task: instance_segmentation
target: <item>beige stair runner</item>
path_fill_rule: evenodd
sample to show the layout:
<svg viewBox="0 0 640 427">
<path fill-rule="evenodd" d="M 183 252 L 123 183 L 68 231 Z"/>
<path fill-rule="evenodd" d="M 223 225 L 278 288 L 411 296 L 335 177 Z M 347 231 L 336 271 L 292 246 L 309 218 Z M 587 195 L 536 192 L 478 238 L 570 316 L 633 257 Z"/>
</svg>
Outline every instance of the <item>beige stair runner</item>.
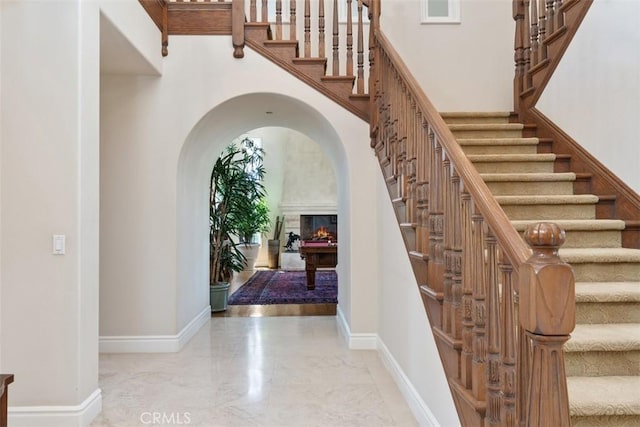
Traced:
<svg viewBox="0 0 640 427">
<path fill-rule="evenodd" d="M 576 280 L 576 327 L 565 347 L 565 355 L 572 422 L 575 427 L 606 426 L 640 426 L 640 250 L 621 248 L 621 233 L 625 225 L 623 221 L 612 219 L 596 219 L 597 195 L 573 195 L 573 182 L 577 177 L 572 173 L 554 173 L 555 154 L 537 154 L 538 138 L 521 138 L 524 125 L 509 123 L 509 113 L 442 113 L 463 150 L 474 164 L 518 231 L 523 231 L 529 223 L 544 220 L 555 222 L 566 231 L 566 242 L 560 251 L 561 257 L 573 267 Z"/>
</svg>

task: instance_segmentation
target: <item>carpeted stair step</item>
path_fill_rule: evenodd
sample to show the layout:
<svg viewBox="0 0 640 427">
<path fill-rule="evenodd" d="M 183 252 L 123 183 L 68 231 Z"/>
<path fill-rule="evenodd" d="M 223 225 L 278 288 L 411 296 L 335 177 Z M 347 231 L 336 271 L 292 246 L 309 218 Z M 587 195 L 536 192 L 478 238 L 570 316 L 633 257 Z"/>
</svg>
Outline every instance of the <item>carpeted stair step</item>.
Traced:
<svg viewBox="0 0 640 427">
<path fill-rule="evenodd" d="M 489 155 L 485 154 L 481 155 L 475 154 L 467 156 L 474 165 L 480 174 L 491 173 L 550 173 L 554 172 L 554 163 L 556 159 L 555 154 L 509 154 L 501 155 L 493 154 Z"/>
<path fill-rule="evenodd" d="M 567 378 L 570 409 L 573 427 L 593 427 L 597 426 L 616 427 L 636 427 L 640 425 L 640 381 L 640 377 L 626 376 L 606 376 L 604 377 L 571 377 Z"/>
<path fill-rule="evenodd" d="M 458 138 L 468 139 L 473 138 L 518 138 L 522 136 L 523 124 L 509 123 L 496 124 L 490 123 L 488 124 L 451 124 L 449 127 L 455 137 Z"/>
<path fill-rule="evenodd" d="M 629 376 L 640 375 L 640 324 L 630 323 L 620 324 L 577 324 L 570 339 L 564 346 L 567 376 Z"/>
<path fill-rule="evenodd" d="M 480 154 L 537 154 L 538 138 L 486 138 L 464 139 L 460 138 L 456 140 L 463 150 L 467 155 Z"/>
<path fill-rule="evenodd" d="M 588 195 L 570 195 L 562 196 L 546 195 L 544 196 L 495 196 L 496 199 L 511 220 L 549 220 L 578 219 L 595 219 L 595 205 L 598 200 L 598 196 Z"/>
<path fill-rule="evenodd" d="M 565 230 L 566 236 L 566 240 L 562 247 L 565 248 L 602 248 L 606 247 L 615 248 L 621 247 L 621 232 L 625 227 L 624 221 L 618 220 L 602 220 L 597 219 L 593 220 L 550 220 Z M 523 233 L 527 226 L 540 221 L 534 220 L 518 220 L 512 222 L 517 231 Z"/>
<path fill-rule="evenodd" d="M 483 179 L 493 194 L 497 196 L 502 195 L 569 195 L 573 194 L 573 183 L 576 177 L 575 173 L 487 173 L 485 174 L 480 174 Z"/>
<path fill-rule="evenodd" d="M 640 324 L 640 282 L 630 282 L 577 282 L 575 287 L 576 297 L 576 323 L 583 324 L 624 323 L 635 323 Z"/>
<path fill-rule="evenodd" d="M 635 282 L 640 281 L 640 250 L 624 248 L 561 248 L 559 252 L 560 257 L 566 262 L 570 264 L 574 271 L 575 280 L 578 282 L 619 282 L 630 281 Z"/>
<path fill-rule="evenodd" d="M 447 124 L 494 124 L 499 123 L 504 124 L 509 123 L 510 112 L 443 112 L 441 115 Z"/>
</svg>

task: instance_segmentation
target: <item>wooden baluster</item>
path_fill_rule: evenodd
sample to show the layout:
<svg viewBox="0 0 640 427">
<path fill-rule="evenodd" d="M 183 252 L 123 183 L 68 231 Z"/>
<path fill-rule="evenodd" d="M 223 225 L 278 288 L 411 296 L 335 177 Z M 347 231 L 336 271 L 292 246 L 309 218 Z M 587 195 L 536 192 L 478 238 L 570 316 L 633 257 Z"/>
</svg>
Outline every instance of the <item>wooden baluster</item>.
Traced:
<svg viewBox="0 0 640 427">
<path fill-rule="evenodd" d="M 526 411 L 527 426 L 555 426 L 562 427 L 571 425 L 564 359 L 562 346 L 568 339 L 575 326 L 575 283 L 572 268 L 558 257 L 558 250 L 565 240 L 565 233 L 555 223 L 539 223 L 528 226 L 524 234 L 525 239 L 533 250 L 533 254 L 526 263 L 519 268 L 520 308 L 520 324 L 526 331 L 532 343 L 533 356 L 527 398 L 528 405 Z"/>
<path fill-rule="evenodd" d="M 463 281 L 462 298 L 463 311 L 462 328 L 462 346 L 460 364 L 460 379 L 463 386 L 467 389 L 471 389 L 472 385 L 473 332 L 474 323 L 473 316 L 473 288 L 475 269 L 474 263 L 476 259 L 473 252 L 474 249 L 473 244 L 474 240 L 472 219 L 473 209 L 473 204 L 471 200 L 471 196 L 464 191 L 461 196 L 462 208 L 462 245 L 463 249 L 462 272 Z"/>
<path fill-rule="evenodd" d="M 168 6 L 167 1 L 162 0 L 162 8 L 161 43 L 161 53 L 163 57 L 166 57 L 168 54 Z"/>
<path fill-rule="evenodd" d="M 304 7 L 304 57 L 307 58 L 311 56 L 311 38 L 310 34 L 311 24 L 310 0 L 305 0 Z"/>
<path fill-rule="evenodd" d="M 276 0 L 276 40 L 282 40 L 282 0 Z"/>
<path fill-rule="evenodd" d="M 333 61 L 332 59 L 333 66 L 333 76 L 339 76 L 339 33 L 338 10 L 338 5 L 337 0 L 333 0 Z"/>
<path fill-rule="evenodd" d="M 517 379 L 516 383 L 517 403 L 516 408 L 519 426 L 527 426 L 528 390 L 531 373 L 532 353 L 531 339 L 523 328 L 518 326 L 518 349 L 516 367 L 517 365 Z M 523 307 L 518 304 L 518 311 L 526 310 L 526 307 Z"/>
<path fill-rule="evenodd" d="M 485 378 L 487 345 L 485 333 L 486 331 L 486 298 L 485 265 L 484 253 L 485 249 L 484 236 L 484 218 L 479 214 L 475 213 L 472 215 L 473 233 L 474 239 L 473 243 L 474 269 L 473 276 L 474 280 L 473 287 L 473 305 L 472 303 L 474 324 L 473 331 L 473 341 L 472 346 L 473 350 L 472 369 L 472 392 L 475 399 L 481 401 L 485 400 L 486 392 L 486 387 Z"/>
<path fill-rule="evenodd" d="M 445 152 L 445 158 L 442 165 L 442 185 L 443 201 L 443 212 L 442 219 L 444 224 L 443 237 L 443 248 L 444 270 L 443 280 L 444 290 L 444 297 L 442 309 L 442 330 L 447 334 L 452 335 L 452 325 L 451 321 L 452 317 L 453 284 L 452 249 L 452 235 L 453 221 L 451 209 L 451 192 L 452 184 L 451 167 L 450 160 Z"/>
<path fill-rule="evenodd" d="M 432 129 L 429 129 L 429 134 L 431 145 L 431 157 L 428 169 L 430 171 L 429 188 L 429 202 L 430 206 L 429 219 L 429 237 L 430 241 L 429 248 L 429 286 L 436 292 L 441 294 L 444 290 L 443 278 L 444 274 L 443 253 L 443 226 L 442 199 L 443 195 L 442 164 L 442 148 L 434 134 Z M 431 325 L 437 327 L 442 325 Z M 443 319 L 439 319 L 441 323 Z"/>
<path fill-rule="evenodd" d="M 347 50 L 346 59 L 347 63 L 346 68 L 346 76 L 353 76 L 353 28 L 352 5 L 352 0 L 347 0 L 347 17 L 346 40 Z"/>
<path fill-rule="evenodd" d="M 500 296 L 501 292 L 498 274 L 498 250 L 496 238 L 490 230 L 486 237 L 487 250 L 486 273 L 486 277 L 488 293 L 487 306 L 487 345 L 488 349 L 487 364 L 487 403 L 486 419 L 488 425 L 497 426 L 501 424 L 501 389 L 500 374 L 501 360 L 500 337 L 501 333 L 500 312 Z"/>
<path fill-rule="evenodd" d="M 363 30 L 363 5 L 362 0 L 358 0 L 358 14 L 357 21 L 358 19 L 357 50 L 357 94 L 364 94 L 364 53 Z M 374 96 L 371 93 L 370 96 Z"/>
<path fill-rule="evenodd" d="M 524 0 L 524 26 L 523 24 L 524 33 L 523 37 L 524 45 L 523 53 L 524 59 L 524 69 L 523 71 L 525 80 L 524 89 L 526 90 L 532 87 L 532 77 L 530 72 L 531 66 L 531 37 L 530 33 L 531 29 L 530 12 L 530 0 Z"/>
<path fill-rule="evenodd" d="M 546 0 L 546 4 L 547 2 L 546 9 L 547 7 L 546 16 L 547 25 L 546 26 L 547 30 L 547 34 L 553 34 L 556 28 L 555 26 L 556 22 L 556 13 L 559 13 L 555 9 L 555 0 Z"/>
<path fill-rule="evenodd" d="M 297 40 L 296 17 L 296 0 L 291 0 L 290 3 L 290 12 L 289 35 L 289 40 Z"/>
<path fill-rule="evenodd" d="M 417 221 L 416 215 L 417 177 L 416 166 L 417 168 L 416 159 L 417 141 L 418 139 L 416 123 L 417 122 L 416 109 L 416 103 L 414 98 L 410 96 L 409 103 L 409 112 L 407 118 L 408 124 L 408 135 L 407 140 L 408 146 L 407 150 L 408 164 L 408 189 L 407 212 L 407 218 L 409 223 L 416 227 Z M 416 246 L 413 250 L 417 250 L 418 244 L 418 237 L 416 231 Z"/>
<path fill-rule="evenodd" d="M 318 23 L 319 29 L 318 34 L 318 44 L 319 52 L 318 57 L 322 58 L 326 58 L 325 51 L 325 19 L 324 4 L 324 0 L 319 0 L 319 16 Z"/>
<path fill-rule="evenodd" d="M 250 22 L 257 22 L 257 7 L 256 0 L 250 0 Z"/>
<path fill-rule="evenodd" d="M 556 10 L 555 17 L 556 17 L 555 30 L 557 30 L 563 27 L 564 25 L 564 13 L 562 9 L 563 4 L 563 0 L 556 0 L 555 5 L 555 12 Z"/>
<path fill-rule="evenodd" d="M 516 112 L 520 111 L 519 105 L 520 103 L 520 96 L 524 89 L 524 44 L 523 39 L 524 27 L 524 4 L 522 0 L 513 0 L 513 17 L 516 26 L 515 30 L 514 47 L 515 77 L 514 75 L 514 108 Z"/>
<path fill-rule="evenodd" d="M 421 226 L 421 239 L 422 243 L 420 249 L 421 254 L 429 254 L 430 243 L 429 226 L 430 207 L 429 200 L 430 187 L 429 184 L 429 169 L 431 154 L 430 155 L 431 146 L 429 132 L 429 125 L 420 111 L 421 128 L 420 133 L 421 137 L 420 144 L 420 153 L 418 157 L 420 194 L 421 193 L 419 201 L 421 212 L 419 218 Z"/>
<path fill-rule="evenodd" d="M 457 341 L 461 340 L 462 336 L 462 297 L 463 293 L 462 276 L 462 219 L 461 182 L 460 177 L 454 170 L 451 182 L 451 190 L 450 211 L 452 227 L 450 231 L 452 235 L 451 242 L 452 297 L 451 316 L 451 335 Z"/>
<path fill-rule="evenodd" d="M 531 32 L 530 37 L 531 41 L 530 45 L 531 51 L 531 55 L 530 66 L 535 67 L 539 61 L 539 46 L 538 41 L 539 29 L 538 6 L 538 1 L 539 1 L 544 5 L 545 0 L 531 0 Z"/>
<path fill-rule="evenodd" d="M 265 22 L 264 23 L 268 22 L 268 0 L 262 0 L 261 9 L 261 22 Z"/>
<path fill-rule="evenodd" d="M 501 325 L 503 325 L 500 341 L 501 355 L 502 364 L 501 373 L 503 400 L 501 419 L 504 427 L 514 427 L 517 425 L 516 404 L 516 374 L 517 314 L 515 308 L 515 297 L 512 274 L 513 270 L 513 266 L 503 259 L 500 264 L 500 269 L 502 274 L 503 292 L 501 303 L 502 308 L 501 311 L 502 314 Z"/>
<path fill-rule="evenodd" d="M 545 42 L 549 20 L 548 16 L 545 12 L 545 0 L 540 0 L 540 11 L 538 33 L 538 48 L 539 52 L 538 57 L 538 61 L 544 61 L 547 57 L 547 47 Z M 553 30 L 549 30 L 550 33 Z"/>
</svg>

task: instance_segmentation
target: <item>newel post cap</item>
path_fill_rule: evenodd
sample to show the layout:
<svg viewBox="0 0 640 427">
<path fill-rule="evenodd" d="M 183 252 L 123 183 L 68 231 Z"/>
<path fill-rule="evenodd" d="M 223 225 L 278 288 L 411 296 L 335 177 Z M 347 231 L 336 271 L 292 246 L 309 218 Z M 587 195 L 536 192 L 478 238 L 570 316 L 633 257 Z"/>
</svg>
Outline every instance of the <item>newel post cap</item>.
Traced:
<svg viewBox="0 0 640 427">
<path fill-rule="evenodd" d="M 519 274 L 520 304 L 520 322 L 522 327 L 532 333 L 542 335 L 568 335 L 575 328 L 575 281 L 572 268 L 561 260 L 558 254 L 558 250 L 565 240 L 565 232 L 556 224 L 543 222 L 529 225 L 524 233 L 525 239 L 533 251 L 532 256 L 520 267 Z"/>
</svg>

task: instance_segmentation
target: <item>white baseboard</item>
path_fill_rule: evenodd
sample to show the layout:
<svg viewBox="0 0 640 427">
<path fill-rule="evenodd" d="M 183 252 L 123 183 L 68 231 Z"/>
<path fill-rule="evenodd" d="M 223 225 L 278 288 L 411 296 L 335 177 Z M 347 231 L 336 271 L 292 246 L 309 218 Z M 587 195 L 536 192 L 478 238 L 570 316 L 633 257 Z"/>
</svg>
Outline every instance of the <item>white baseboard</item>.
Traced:
<svg viewBox="0 0 640 427">
<path fill-rule="evenodd" d="M 99 353 L 159 353 L 178 352 L 198 331 L 203 326 L 211 319 L 211 308 L 208 306 L 195 317 L 176 335 L 140 336 L 103 336 L 99 337 Z"/>
<path fill-rule="evenodd" d="M 374 333 L 351 333 L 350 328 L 339 305 L 337 311 L 337 320 L 340 333 L 346 341 L 348 348 L 355 350 L 377 350 L 378 335 Z"/>
<path fill-rule="evenodd" d="M 384 364 L 387 368 L 395 382 L 398 386 L 407 403 L 417 420 L 420 426 L 433 427 L 440 427 L 439 423 L 429 408 L 420 396 L 409 379 L 404 373 L 402 369 L 382 340 L 378 339 L 378 351 Z"/>
<path fill-rule="evenodd" d="M 101 393 L 101 389 L 96 389 L 91 395 L 80 404 L 75 406 L 21 406 L 17 407 L 9 406 L 8 411 L 8 424 L 12 427 L 87 427 L 91 422 L 100 412 L 102 407 Z"/>
</svg>

